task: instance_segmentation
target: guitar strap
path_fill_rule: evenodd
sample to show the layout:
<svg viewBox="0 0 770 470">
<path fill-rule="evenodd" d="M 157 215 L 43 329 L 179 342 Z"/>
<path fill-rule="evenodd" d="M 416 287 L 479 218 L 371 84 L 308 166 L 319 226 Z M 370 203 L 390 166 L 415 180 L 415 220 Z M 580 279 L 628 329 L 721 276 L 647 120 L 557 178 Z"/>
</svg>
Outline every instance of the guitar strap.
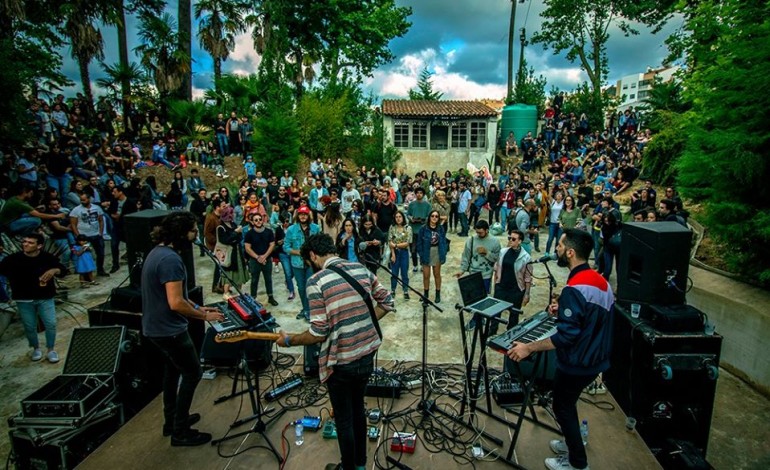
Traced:
<svg viewBox="0 0 770 470">
<path fill-rule="evenodd" d="M 362 286 L 351 276 L 337 266 L 328 266 L 327 268 L 333 271 L 342 277 L 347 282 L 351 285 L 362 298 L 366 304 L 369 310 L 373 324 L 380 340 L 382 340 L 383 336 L 374 309 L 370 295 L 367 294 Z"/>
</svg>

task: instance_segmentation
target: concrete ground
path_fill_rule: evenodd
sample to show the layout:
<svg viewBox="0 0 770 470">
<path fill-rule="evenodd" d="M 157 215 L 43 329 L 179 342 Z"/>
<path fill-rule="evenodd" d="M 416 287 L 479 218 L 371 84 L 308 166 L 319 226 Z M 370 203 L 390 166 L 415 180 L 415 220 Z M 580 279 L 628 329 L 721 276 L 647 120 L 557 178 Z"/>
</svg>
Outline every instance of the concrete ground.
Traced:
<svg viewBox="0 0 770 470">
<path fill-rule="evenodd" d="M 60 364 L 34 363 L 30 361 L 20 322 L 14 321 L 0 341 L 0 414 L 5 418 L 17 414 L 21 400 L 60 373 L 66 358 L 66 351 L 73 328 L 88 325 L 86 309 L 104 301 L 110 290 L 125 279 L 128 270 L 124 267 L 108 279 L 100 279 L 101 285 L 86 289 L 80 289 L 75 274 L 64 280 L 71 288 L 68 301 L 58 307 L 59 321 L 57 347 L 62 358 Z M 715 468 L 747 469 L 768 468 L 770 459 L 770 400 L 722 369 L 718 385 L 708 458 Z M 428 309 L 428 363 L 462 363 L 463 359 L 459 313 L 454 306 L 460 302 L 459 290 L 454 275 L 458 270 L 460 256 L 464 240 L 451 233 L 452 249 L 442 270 L 443 278 L 441 312 Z M 422 344 L 422 309 L 414 294 L 409 302 L 404 300 L 399 288 L 396 297 L 397 312 L 384 318 L 382 324 L 385 340 L 379 355 L 380 360 L 420 360 Z M 271 310 L 284 330 L 295 333 L 305 330 L 308 324 L 294 318 L 300 307 L 299 299 L 288 301 L 282 272 L 274 273 L 273 285 L 279 305 Z M 535 271 L 536 278 L 530 305 L 524 308 L 525 317 L 542 310 L 548 302 L 548 284 L 544 267 L 536 264 Z M 220 296 L 211 293 L 212 261 L 195 255 L 197 284 L 203 286 L 206 303 L 220 300 Z M 556 278 L 559 290 L 565 283 L 567 270 L 550 263 L 551 269 Z M 411 285 L 422 292 L 422 273 L 410 273 Z M 8 439 L 0 437 L 0 456 L 5 456 L 11 451 Z M 500 368 L 502 356 L 491 353 L 490 366 Z M 0 435 L 7 436 L 7 421 L 3 418 L 0 422 Z M 380 281 L 389 287 L 390 276 L 379 270 Z M 258 297 L 263 303 L 267 300 L 261 284 Z M 545 236 L 541 235 L 541 249 L 545 246 Z M 500 244 L 507 243 L 501 235 Z"/>
</svg>

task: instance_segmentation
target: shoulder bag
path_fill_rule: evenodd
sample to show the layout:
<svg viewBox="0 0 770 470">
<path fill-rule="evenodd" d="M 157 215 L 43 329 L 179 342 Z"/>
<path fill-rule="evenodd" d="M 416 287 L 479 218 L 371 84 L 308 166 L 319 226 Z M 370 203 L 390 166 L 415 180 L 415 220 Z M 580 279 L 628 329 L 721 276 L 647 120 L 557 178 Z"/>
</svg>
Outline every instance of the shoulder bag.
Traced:
<svg viewBox="0 0 770 470">
<path fill-rule="evenodd" d="M 232 255 L 233 247 L 225 244 L 221 243 L 219 239 L 219 231 L 217 227 L 216 234 L 216 239 L 217 239 L 214 250 L 213 252 L 218 262 L 221 267 L 226 268 L 230 267 L 232 260 Z"/>
</svg>

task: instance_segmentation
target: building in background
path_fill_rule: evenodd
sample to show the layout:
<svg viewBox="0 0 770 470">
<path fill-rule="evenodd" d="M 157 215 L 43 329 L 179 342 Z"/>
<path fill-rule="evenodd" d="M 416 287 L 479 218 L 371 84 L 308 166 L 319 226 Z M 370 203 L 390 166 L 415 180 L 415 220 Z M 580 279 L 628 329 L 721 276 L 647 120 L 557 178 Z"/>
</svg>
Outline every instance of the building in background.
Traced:
<svg viewBox="0 0 770 470">
<path fill-rule="evenodd" d="M 651 89 L 657 77 L 664 83 L 671 81 L 674 77 L 675 73 L 679 70 L 679 66 L 669 66 L 655 69 L 648 67 L 646 72 L 626 76 L 617 81 L 615 88 L 615 93 L 619 100 L 618 111 L 624 111 L 631 107 L 636 108 L 642 105 L 649 94 Z"/>
<path fill-rule="evenodd" d="M 448 169 L 454 171 L 460 168 L 465 168 L 469 162 L 478 167 L 487 166 L 494 156 L 497 131 L 498 112 L 479 101 L 433 101 L 411 100 L 383 100 L 382 108 L 385 145 L 391 144 L 402 153 L 403 157 L 397 164 L 411 174 L 422 170 L 443 172 Z"/>
</svg>

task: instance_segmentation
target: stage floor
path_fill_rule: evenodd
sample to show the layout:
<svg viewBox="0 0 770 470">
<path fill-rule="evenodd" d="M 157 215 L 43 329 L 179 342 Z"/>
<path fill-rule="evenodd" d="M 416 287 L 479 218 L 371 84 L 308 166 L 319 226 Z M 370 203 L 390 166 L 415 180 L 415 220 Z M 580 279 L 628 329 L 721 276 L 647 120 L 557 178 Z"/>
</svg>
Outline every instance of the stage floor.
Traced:
<svg viewBox="0 0 770 470">
<path fill-rule="evenodd" d="M 252 434 L 225 442 L 218 447 L 207 445 L 196 447 L 170 447 L 170 439 L 162 436 L 162 396 L 158 397 L 80 464 L 79 469 L 135 469 L 160 468 L 171 469 L 226 468 L 231 469 L 278 468 L 278 461 L 265 447 L 265 440 L 260 434 Z M 583 395 L 578 407 L 580 417 L 589 421 L 588 459 L 592 469 L 652 469 L 661 468 L 638 434 L 625 430 L 625 417 L 610 393 L 592 396 Z M 400 456 L 401 462 L 413 469 L 451 469 L 472 464 L 481 468 L 512 468 L 506 463 L 487 457 L 482 461 L 472 459 L 471 444 L 479 438 L 476 433 L 453 424 L 442 416 L 421 424 L 415 453 Z M 216 379 L 202 381 L 197 390 L 192 410 L 202 415 L 201 422 L 194 427 L 213 434 L 215 439 L 223 437 L 237 418 L 251 415 L 251 404 L 246 394 L 215 405 L 215 399 L 231 392 L 233 381 L 227 371 L 220 369 Z M 271 417 L 283 406 L 294 407 L 267 424 L 266 437 L 283 454 L 281 434 L 287 423 L 307 415 L 322 415 L 325 422 L 330 407 L 325 388 L 313 379 L 287 398 L 272 402 L 262 401 L 263 406 Z M 321 432 L 305 432 L 305 443 L 300 446 L 295 446 L 293 426 L 285 430 L 289 453 L 284 469 L 322 470 L 326 464 L 339 461 L 339 452 L 336 440 L 324 439 Z M 544 468 L 543 459 L 553 456 L 547 443 L 558 436 L 553 432 L 524 420 L 513 457 L 521 466 L 531 469 Z M 377 425 L 382 436 L 376 441 L 369 441 L 367 468 L 377 468 L 373 462 L 374 454 L 384 469 L 392 466 L 385 461 L 387 454 L 399 460 L 399 453 L 389 451 L 389 441 L 382 442 L 384 437 L 391 436 L 394 430 L 412 432 L 420 422 L 421 416 L 415 412 L 409 419 L 397 418 L 386 423 L 380 421 Z M 486 439 L 485 447 L 507 454 L 513 430 L 483 414 L 477 413 L 477 427 L 504 441 L 501 447 Z M 367 397 L 367 407 L 396 411 L 412 406 L 419 400 L 419 387 L 395 399 Z M 293 372 L 301 370 L 301 360 L 280 370 L 273 369 L 260 374 L 261 393 Z M 458 434 L 456 443 L 425 441 L 425 428 L 443 428 L 449 434 Z M 459 403 L 448 396 L 437 398 L 438 406 L 445 409 L 459 408 Z M 535 408 L 539 421 L 554 425 L 545 408 L 539 406 Z M 496 406 L 492 400 L 493 413 L 512 421 L 515 415 Z M 614 410 L 601 409 L 588 401 L 610 403 Z M 248 430 L 253 425 L 249 422 L 233 429 L 232 433 Z M 394 365 L 403 370 L 416 366 L 402 363 Z M 316 398 L 318 402 L 302 408 L 303 404 Z M 395 364 L 380 362 L 384 368 L 389 369 Z M 281 362 L 285 364 L 290 356 L 284 355 Z M 442 380 L 435 385 L 449 386 Z"/>
</svg>

